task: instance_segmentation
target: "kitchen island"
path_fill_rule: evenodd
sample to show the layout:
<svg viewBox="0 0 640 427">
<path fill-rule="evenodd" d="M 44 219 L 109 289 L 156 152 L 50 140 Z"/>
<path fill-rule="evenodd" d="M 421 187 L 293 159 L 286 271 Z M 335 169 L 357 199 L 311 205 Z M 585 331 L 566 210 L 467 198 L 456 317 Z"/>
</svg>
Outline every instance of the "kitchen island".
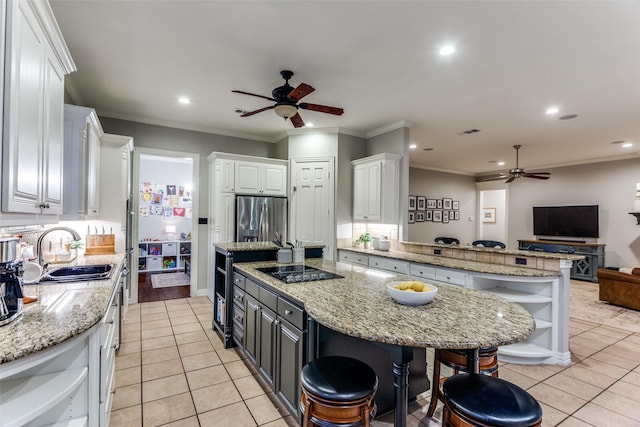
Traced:
<svg viewBox="0 0 640 427">
<path fill-rule="evenodd" d="M 339 248 L 339 260 L 379 271 L 408 275 L 417 279 L 450 284 L 495 294 L 520 304 L 536 318 L 536 330 L 526 341 L 501 347 L 498 354 L 500 361 L 523 364 L 554 364 L 567 365 L 572 361 L 569 346 L 569 298 L 570 274 L 573 262 L 582 259 L 581 255 L 502 249 L 478 248 L 469 246 L 425 243 L 400 242 L 398 250 L 384 251 L 354 247 Z"/>
<path fill-rule="evenodd" d="M 245 277 L 263 284 L 265 289 L 276 294 L 288 304 L 292 303 L 300 307 L 309 318 L 309 342 L 307 360 L 323 353 L 323 346 L 328 345 L 320 340 L 314 341 L 314 323 L 341 334 L 381 345 L 389 354 L 394 364 L 387 369 L 393 371 L 395 387 L 395 407 L 396 425 L 403 426 L 406 422 L 408 394 L 407 390 L 408 366 L 413 356 L 412 349 L 431 347 L 475 350 L 479 348 L 515 343 L 525 339 L 535 330 L 535 322 L 532 316 L 519 305 L 491 294 L 444 284 L 440 285 L 437 297 L 429 304 L 415 307 L 398 304 L 386 292 L 386 282 L 408 278 L 403 276 L 368 274 L 366 269 L 341 263 L 320 259 L 306 260 L 305 265 L 344 277 L 342 278 L 299 283 L 285 283 L 257 269 L 279 265 L 273 261 L 235 264 L 234 269 Z M 280 298 L 276 308 L 281 322 L 287 320 L 284 316 L 292 313 L 292 309 L 280 310 Z"/>
<path fill-rule="evenodd" d="M 0 328 L 0 426 L 19 426 L 31 423 L 42 425 L 63 421 L 67 423 L 75 422 L 79 425 L 107 426 L 114 383 L 115 352 L 119 342 L 120 294 L 123 277 L 124 254 L 80 257 L 68 265 L 115 264 L 114 271 L 110 279 L 68 283 L 43 282 L 35 284 L 24 285 L 24 295 L 37 298 L 36 302 L 26 305 L 23 314 L 17 320 Z"/>
</svg>

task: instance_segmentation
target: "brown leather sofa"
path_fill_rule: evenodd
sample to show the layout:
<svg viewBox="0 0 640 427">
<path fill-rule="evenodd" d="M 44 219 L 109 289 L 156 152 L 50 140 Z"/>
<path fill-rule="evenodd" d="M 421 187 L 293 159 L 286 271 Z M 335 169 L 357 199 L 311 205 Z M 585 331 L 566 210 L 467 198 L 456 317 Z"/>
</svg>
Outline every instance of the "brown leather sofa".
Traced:
<svg viewBox="0 0 640 427">
<path fill-rule="evenodd" d="M 597 270 L 597 275 L 599 283 L 599 299 L 620 306 L 637 310 L 640 310 L 640 268 L 633 268 L 630 272 L 631 274 L 610 269 L 601 268 Z"/>
</svg>

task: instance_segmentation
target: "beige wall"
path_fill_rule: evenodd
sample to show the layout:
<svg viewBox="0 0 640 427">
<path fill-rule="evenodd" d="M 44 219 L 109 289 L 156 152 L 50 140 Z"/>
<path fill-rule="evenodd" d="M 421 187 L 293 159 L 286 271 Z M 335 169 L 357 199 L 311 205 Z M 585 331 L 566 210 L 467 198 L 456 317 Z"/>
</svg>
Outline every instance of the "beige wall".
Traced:
<svg viewBox="0 0 640 427">
<path fill-rule="evenodd" d="M 640 158 L 549 169 L 552 174 L 551 179 L 546 181 L 521 178 L 508 185 L 508 204 L 507 247 L 517 249 L 518 239 L 533 239 L 532 206 L 537 205 L 599 205 L 600 238 L 585 240 L 605 244 L 605 266 L 640 266 L 640 227 L 629 213 L 633 210 L 636 183 L 640 183 Z M 409 241 L 432 242 L 437 235 L 451 235 L 459 238 L 463 242 L 470 242 L 475 239 L 475 223 L 468 219 L 472 216 L 476 221 L 476 189 L 473 177 L 411 168 L 410 175 L 409 194 L 420 194 L 435 198 L 448 197 L 458 198 L 461 202 L 461 220 L 453 224 L 419 223 L 409 225 Z"/>
</svg>

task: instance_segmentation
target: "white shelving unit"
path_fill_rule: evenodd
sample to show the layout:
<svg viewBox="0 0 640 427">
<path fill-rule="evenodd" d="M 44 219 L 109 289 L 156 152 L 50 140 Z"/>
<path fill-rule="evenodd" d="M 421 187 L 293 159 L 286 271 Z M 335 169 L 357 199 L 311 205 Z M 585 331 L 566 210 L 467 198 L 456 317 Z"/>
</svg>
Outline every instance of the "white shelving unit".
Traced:
<svg viewBox="0 0 640 427">
<path fill-rule="evenodd" d="M 139 242 L 138 271 L 175 271 L 184 270 L 185 266 L 185 261 L 190 260 L 191 254 L 191 241 L 184 241 L 177 240 L 173 241 L 159 241 Z"/>
</svg>

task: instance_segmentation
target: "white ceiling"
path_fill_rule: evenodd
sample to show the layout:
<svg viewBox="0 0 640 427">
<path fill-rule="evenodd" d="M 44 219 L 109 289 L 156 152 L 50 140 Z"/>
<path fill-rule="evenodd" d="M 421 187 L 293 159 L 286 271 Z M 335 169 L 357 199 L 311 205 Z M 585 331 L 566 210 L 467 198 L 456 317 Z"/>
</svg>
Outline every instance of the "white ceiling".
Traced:
<svg viewBox="0 0 640 427">
<path fill-rule="evenodd" d="M 317 89 L 302 101 L 340 107 L 346 111 L 341 117 L 301 109 L 301 118 L 316 125 L 366 137 L 404 122 L 411 124 L 409 139 L 419 147 L 411 152 L 411 165 L 466 174 L 492 173 L 515 166 L 514 144 L 521 144 L 520 167 L 535 169 L 640 156 L 640 1 L 181 1 L 49 0 L 78 69 L 67 80 L 74 102 L 97 109 L 99 115 L 274 142 L 295 128 L 270 110 L 244 119 L 235 110 L 254 110 L 273 104 L 265 99 L 232 93 L 233 88 L 271 97 L 271 90 L 283 83 L 279 73 L 283 68 L 293 70 L 292 87 L 304 82 Z M 445 43 L 455 44 L 457 52 L 445 58 L 437 50 Z M 188 96 L 194 102 L 187 106 L 176 103 L 179 96 Z M 555 117 L 544 114 L 549 105 L 561 108 Z M 612 141 L 633 141 L 633 148 L 625 149 Z M 574 120 L 557 120 L 567 114 L 578 114 Z M 481 130 L 473 134 L 460 134 L 469 129 Z M 504 160 L 505 167 L 490 162 Z"/>
</svg>

